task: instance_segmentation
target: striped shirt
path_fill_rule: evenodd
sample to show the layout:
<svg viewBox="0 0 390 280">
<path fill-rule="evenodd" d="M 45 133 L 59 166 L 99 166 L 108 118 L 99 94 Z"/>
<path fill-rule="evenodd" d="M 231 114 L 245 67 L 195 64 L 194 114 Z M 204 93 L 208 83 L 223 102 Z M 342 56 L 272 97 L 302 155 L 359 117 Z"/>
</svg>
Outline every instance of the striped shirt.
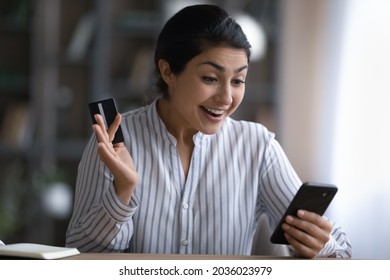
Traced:
<svg viewBox="0 0 390 280">
<path fill-rule="evenodd" d="M 194 148 L 187 178 L 185 177 L 176 146 L 176 140 L 167 130 L 159 116 L 154 102 L 149 105 L 122 115 L 122 128 L 125 139 L 125 144 L 133 158 L 139 177 L 138 184 L 129 204 L 123 204 L 116 195 L 111 173 L 98 158 L 96 140 L 93 136 L 85 149 L 79 165 L 73 213 L 67 232 L 66 240 L 67 246 L 76 247 L 83 252 L 121 252 L 245 255 L 251 254 L 259 219 L 262 214 L 266 214 L 273 229 L 276 225 L 301 183 L 285 154 L 271 132 L 258 123 L 226 119 L 220 131 L 212 135 L 206 135 L 199 132 L 193 136 Z M 349 256 L 350 248 L 347 238 L 340 228 L 334 227 L 331 239 L 321 252 L 322 256 Z"/>
</svg>

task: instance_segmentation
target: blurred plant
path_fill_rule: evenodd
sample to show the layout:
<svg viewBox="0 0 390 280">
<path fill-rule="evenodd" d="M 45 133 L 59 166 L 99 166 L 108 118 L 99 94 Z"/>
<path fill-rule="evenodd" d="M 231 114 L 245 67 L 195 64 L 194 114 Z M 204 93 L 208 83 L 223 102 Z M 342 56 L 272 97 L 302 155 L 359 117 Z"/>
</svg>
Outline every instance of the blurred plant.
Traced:
<svg viewBox="0 0 390 280">
<path fill-rule="evenodd" d="M 20 230 L 34 225 L 38 217 L 42 216 L 42 195 L 54 182 L 66 182 L 66 176 L 63 172 L 57 171 L 50 174 L 45 174 L 40 171 L 36 171 L 31 174 L 26 173 L 26 164 L 21 160 L 14 160 L 4 169 L 2 175 L 3 183 L 0 187 L 0 239 L 4 240 L 9 236 Z"/>
<path fill-rule="evenodd" d="M 24 216 L 21 212 L 24 204 L 24 200 L 27 195 L 28 189 L 28 184 L 25 180 L 25 169 L 24 165 L 21 161 L 17 160 L 10 163 L 3 171 L 2 178 L 4 178 L 4 182 L 0 187 L 0 237 L 5 236 L 16 231 L 16 230 L 20 229 L 24 221 Z"/>
</svg>

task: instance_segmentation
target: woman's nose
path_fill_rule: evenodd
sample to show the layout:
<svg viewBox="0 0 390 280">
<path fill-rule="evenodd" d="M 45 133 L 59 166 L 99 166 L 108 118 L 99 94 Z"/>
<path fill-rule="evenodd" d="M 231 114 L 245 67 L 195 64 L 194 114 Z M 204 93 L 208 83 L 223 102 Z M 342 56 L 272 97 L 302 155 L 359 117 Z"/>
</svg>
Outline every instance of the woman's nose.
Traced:
<svg viewBox="0 0 390 280">
<path fill-rule="evenodd" d="M 215 99 L 218 103 L 220 103 L 224 105 L 228 105 L 232 103 L 232 90 L 230 85 L 228 85 L 220 88 L 219 91 L 216 96 Z"/>
</svg>

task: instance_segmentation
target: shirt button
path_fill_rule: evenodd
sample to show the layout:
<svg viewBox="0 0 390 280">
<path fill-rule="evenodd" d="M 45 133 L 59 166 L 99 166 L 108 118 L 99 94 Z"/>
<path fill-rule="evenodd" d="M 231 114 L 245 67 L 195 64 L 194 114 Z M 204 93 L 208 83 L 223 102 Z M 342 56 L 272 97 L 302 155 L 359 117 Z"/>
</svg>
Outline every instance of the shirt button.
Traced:
<svg viewBox="0 0 390 280">
<path fill-rule="evenodd" d="M 188 209 L 189 207 L 188 203 L 183 203 L 183 205 L 182 205 L 184 209 Z"/>
<path fill-rule="evenodd" d="M 183 246 L 187 246 L 189 242 L 187 241 L 189 240 L 183 240 L 182 243 Z"/>
</svg>

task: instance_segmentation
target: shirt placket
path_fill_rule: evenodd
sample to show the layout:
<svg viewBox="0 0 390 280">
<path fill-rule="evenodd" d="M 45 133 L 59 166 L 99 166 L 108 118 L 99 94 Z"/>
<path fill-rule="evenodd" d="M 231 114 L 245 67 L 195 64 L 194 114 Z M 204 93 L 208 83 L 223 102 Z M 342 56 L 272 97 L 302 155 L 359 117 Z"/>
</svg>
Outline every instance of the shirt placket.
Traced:
<svg viewBox="0 0 390 280">
<path fill-rule="evenodd" d="M 191 160 L 190 168 L 188 174 L 187 179 L 185 182 L 181 198 L 180 211 L 180 253 L 185 254 L 190 254 L 193 252 L 194 212 L 194 203 L 195 199 L 196 191 L 199 181 L 199 161 L 201 160 L 199 156 L 200 150 L 200 135 L 196 135 L 194 140 L 195 144 Z"/>
</svg>

